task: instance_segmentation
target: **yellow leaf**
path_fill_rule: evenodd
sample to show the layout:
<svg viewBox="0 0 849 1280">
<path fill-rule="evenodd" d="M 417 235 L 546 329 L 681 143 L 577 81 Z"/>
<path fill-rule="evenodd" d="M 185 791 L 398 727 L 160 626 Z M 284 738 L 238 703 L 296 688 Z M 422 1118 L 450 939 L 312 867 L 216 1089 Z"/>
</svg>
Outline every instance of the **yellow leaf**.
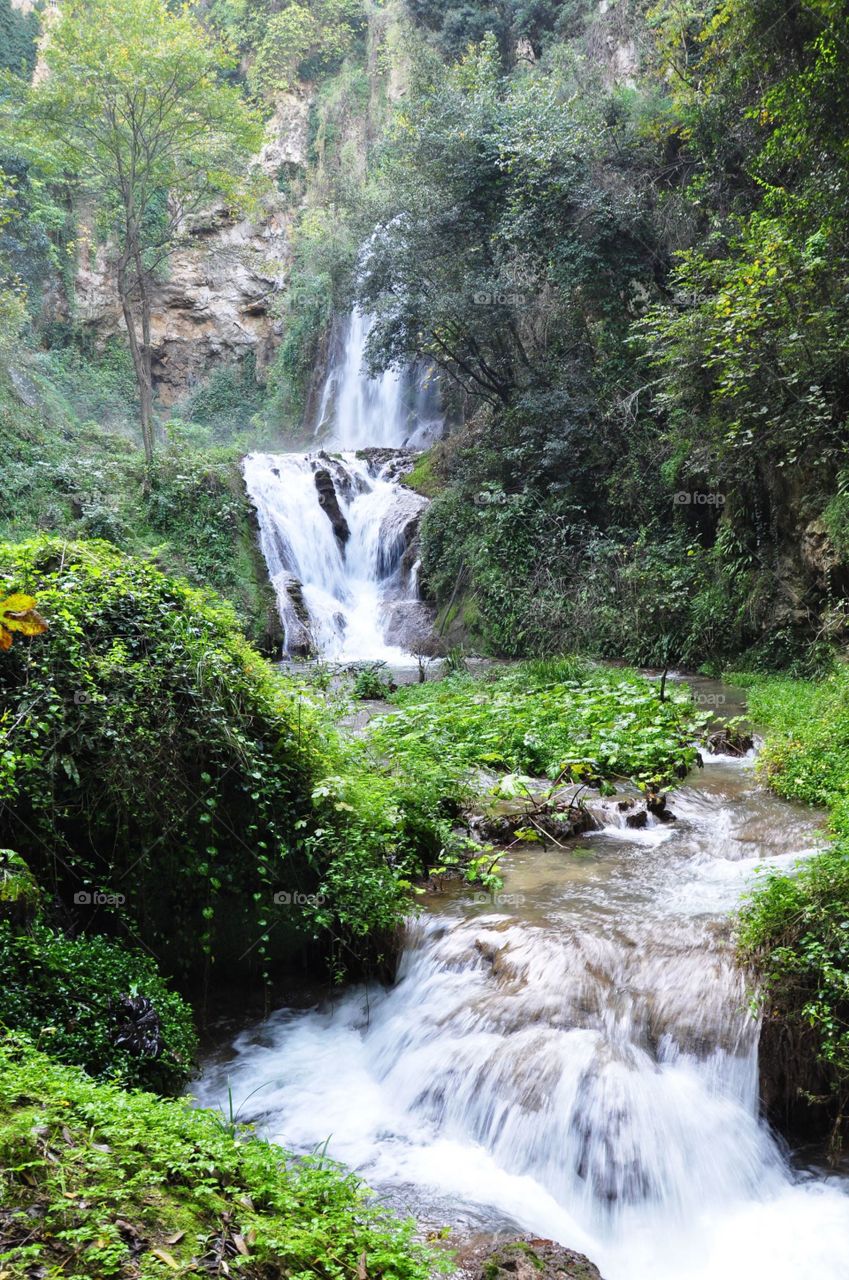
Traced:
<svg viewBox="0 0 849 1280">
<path fill-rule="evenodd" d="M 35 609 L 30 609 L 25 611 L 3 612 L 1 616 L 3 624 L 9 631 L 17 631 L 25 635 L 37 635 L 47 631 L 47 623 Z"/>
<path fill-rule="evenodd" d="M 17 611 L 27 611 L 35 608 L 36 604 L 35 598 L 22 593 L 15 593 L 0 601 L 0 612 Z"/>
<path fill-rule="evenodd" d="M 171 1268 L 175 1270 L 179 1270 L 179 1264 L 173 1256 L 164 1249 L 154 1248 L 150 1253 Z"/>
</svg>

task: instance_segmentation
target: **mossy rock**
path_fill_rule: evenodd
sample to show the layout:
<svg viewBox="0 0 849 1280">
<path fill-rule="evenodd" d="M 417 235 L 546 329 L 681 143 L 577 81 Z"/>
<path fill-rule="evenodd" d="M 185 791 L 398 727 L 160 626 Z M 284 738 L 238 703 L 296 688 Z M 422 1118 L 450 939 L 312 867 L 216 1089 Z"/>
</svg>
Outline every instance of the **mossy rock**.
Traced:
<svg viewBox="0 0 849 1280">
<path fill-rule="evenodd" d="M 40 909 L 41 891 L 25 860 L 11 849 L 0 849 L 0 920 L 9 922 L 16 927 L 22 927 L 30 923 Z"/>
<path fill-rule="evenodd" d="M 522 1237 L 498 1246 L 473 1269 L 476 1280 L 603 1280 L 597 1267 L 585 1256 L 548 1239 Z"/>
</svg>

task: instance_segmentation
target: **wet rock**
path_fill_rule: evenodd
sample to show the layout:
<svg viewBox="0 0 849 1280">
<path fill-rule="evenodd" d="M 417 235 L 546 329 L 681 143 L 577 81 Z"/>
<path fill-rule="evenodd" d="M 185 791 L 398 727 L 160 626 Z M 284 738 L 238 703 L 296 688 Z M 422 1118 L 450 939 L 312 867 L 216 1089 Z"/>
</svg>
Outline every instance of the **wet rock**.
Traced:
<svg viewBox="0 0 849 1280">
<path fill-rule="evenodd" d="M 331 523 L 335 537 L 340 548 L 344 548 L 350 537 L 350 529 L 341 509 L 331 473 L 324 467 L 315 472 L 314 478 L 318 496 L 319 503 Z"/>
<path fill-rule="evenodd" d="M 285 572 L 276 581 L 277 594 L 281 613 L 284 619 L 285 643 L 287 653 L 293 656 L 305 657 L 310 655 L 314 649 L 309 611 L 303 593 L 303 586 L 299 579 L 293 574 Z"/>
<path fill-rule="evenodd" d="M 371 474 L 376 475 L 386 469 L 385 478 L 393 480 L 402 480 L 404 475 L 412 468 L 418 455 L 416 450 L 379 447 L 367 447 L 357 451 L 356 457 L 367 462 Z"/>
<path fill-rule="evenodd" d="M 627 814 L 625 820 L 625 824 L 628 828 L 635 829 L 641 829 L 646 827 L 648 820 L 648 815 L 647 810 L 643 809 Z"/>
<path fill-rule="evenodd" d="M 149 997 L 122 995 L 113 1003 L 113 1012 L 119 1024 L 112 1036 L 115 1047 L 122 1048 L 135 1056 L 160 1057 L 164 1048 L 160 1019 Z"/>
<path fill-rule="evenodd" d="M 472 1280 L 603 1280 L 598 1269 L 586 1256 L 547 1239 L 523 1235 L 517 1239 L 490 1248 L 474 1242 L 457 1253 L 460 1273 Z"/>
<path fill-rule="evenodd" d="M 677 820 L 676 815 L 667 808 L 667 795 L 647 790 L 646 797 L 646 811 L 659 821 L 667 823 Z"/>
<path fill-rule="evenodd" d="M 531 827 L 544 842 L 547 835 L 556 843 L 599 828 L 600 824 L 582 804 L 547 811 L 531 810 L 524 807 L 513 813 L 489 814 L 474 815 L 469 821 L 469 828 L 480 839 L 497 843 L 508 843 L 516 839 L 516 832 Z"/>
</svg>

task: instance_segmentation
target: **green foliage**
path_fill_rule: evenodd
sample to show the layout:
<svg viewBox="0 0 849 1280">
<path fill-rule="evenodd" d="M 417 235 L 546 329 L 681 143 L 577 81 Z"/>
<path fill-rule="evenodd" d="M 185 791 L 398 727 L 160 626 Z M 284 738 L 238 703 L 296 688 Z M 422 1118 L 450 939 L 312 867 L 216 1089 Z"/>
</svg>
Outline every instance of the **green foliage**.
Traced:
<svg viewBox="0 0 849 1280">
<path fill-rule="evenodd" d="M 201 424 L 212 428 L 216 436 L 234 434 L 234 424 L 244 430 L 252 413 L 259 410 L 262 400 L 262 390 L 257 381 L 255 354 L 250 351 L 237 366 L 224 365 L 216 368 L 205 382 L 189 396 L 181 411 L 188 421 Z"/>
<path fill-rule="evenodd" d="M 613 672 L 563 659 L 550 663 L 521 664 L 510 672 L 482 680 L 463 675 L 399 689 L 393 697 L 402 710 L 371 722 L 365 739 L 401 771 L 418 774 L 438 772 L 455 780 L 455 788 L 467 783 L 473 770 L 482 769 L 534 775 L 595 785 L 630 779 L 643 786 L 667 785 L 695 763 L 694 737 L 699 718 L 686 691 L 677 689 L 661 702 L 658 686 L 630 672 Z"/>
<path fill-rule="evenodd" d="M 14 931 L 9 924 L 0 922 L 0 964 L 4 976 L 0 997 L 0 1026 L 27 1033 L 51 1058 L 82 1067 L 92 1076 L 162 1093 L 179 1093 L 193 1073 L 197 1045 L 190 1007 L 162 981 L 152 957 L 103 937 L 67 937 L 39 922 L 26 932 Z M 162 1055 L 137 1055 L 114 1044 L 115 1033 L 126 1018 L 114 1005 L 120 996 L 141 996 L 149 998 L 161 1023 Z"/>
<path fill-rule="evenodd" d="M 275 1280 L 306 1275 L 322 1280 L 357 1280 L 364 1268 L 377 1280 L 426 1280 L 440 1264 L 428 1248 L 415 1240 L 413 1222 L 401 1222 L 374 1200 L 359 1179 L 323 1155 L 298 1158 L 242 1129 L 234 1136 L 213 1112 L 192 1109 L 184 1100 L 171 1101 L 95 1083 L 76 1070 L 54 1064 L 18 1037 L 0 1043 L 0 1192 L 5 1210 L 1 1264 L 15 1277 L 42 1266 L 52 1274 L 83 1276 L 88 1280 L 149 1280 L 171 1272 L 196 1276 L 225 1258 L 247 1280 Z"/>
<path fill-rule="evenodd" d="M 39 28 L 38 14 L 34 9 L 29 12 L 25 12 L 11 4 L 11 0 L 0 0 L 0 68 L 6 71 L 10 71 L 26 79 L 30 79 L 36 63 Z"/>
<path fill-rule="evenodd" d="M 157 541 L 157 559 L 167 571 L 183 575 L 196 584 L 211 587 L 235 605 L 248 638 L 269 655 L 279 656 L 283 640 L 276 601 L 257 542 L 252 514 L 245 494 L 238 449 L 186 442 L 172 422 L 168 431 L 168 446 L 159 452 L 147 474 L 148 488 L 141 501 L 145 519 Z"/>
<path fill-rule="evenodd" d="M 307 810 L 311 769 L 306 740 L 310 715 L 243 641 L 232 609 L 103 544 L 45 542 L 2 547 L 2 583 L 32 586 L 51 625 L 40 646 L 14 647 L 0 666 L 6 737 L 0 828 L 24 855 L 44 885 L 71 904 L 79 889 L 126 896 L 117 915 L 178 966 L 193 970 L 212 952 L 238 956 L 249 942 L 262 942 L 280 876 L 306 876 L 302 863 L 289 864 L 295 819 Z"/>
<path fill-rule="evenodd" d="M 256 54 L 249 73 L 251 84 L 255 91 L 273 101 L 275 95 L 292 88 L 296 78 L 313 79 L 318 75 L 334 70 L 362 39 L 366 24 L 365 9 L 361 0 L 308 0 L 301 4 L 296 0 L 279 8 L 263 3 L 252 8 L 247 25 L 256 42 Z"/>
<path fill-rule="evenodd" d="M 358 671 L 355 676 L 352 693 L 355 698 L 362 699 L 383 699 L 389 696 L 392 690 L 391 682 L 382 678 L 380 668 L 366 667 Z"/>
<path fill-rule="evenodd" d="M 825 851 L 805 861 L 793 876 L 771 873 L 755 891 L 742 913 L 739 940 L 744 955 L 756 963 L 763 985 L 763 997 L 769 1019 L 777 1019 L 810 1048 L 798 1072 L 800 1088 L 812 1091 L 809 1082 L 818 1070 L 824 1077 L 827 1092 L 823 1101 L 835 1126 L 835 1141 L 849 1101 L 849 823 L 849 673 L 842 668 L 820 682 L 749 677 L 749 713 L 753 722 L 769 730 L 759 767 L 773 789 L 788 798 L 829 808 L 833 841 Z"/>
</svg>

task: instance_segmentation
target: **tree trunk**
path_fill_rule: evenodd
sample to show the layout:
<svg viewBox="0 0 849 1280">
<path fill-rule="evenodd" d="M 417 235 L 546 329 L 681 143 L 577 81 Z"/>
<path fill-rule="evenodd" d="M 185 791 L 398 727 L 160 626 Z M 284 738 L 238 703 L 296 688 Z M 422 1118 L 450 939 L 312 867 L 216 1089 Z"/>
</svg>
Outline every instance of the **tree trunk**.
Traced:
<svg viewBox="0 0 849 1280">
<path fill-rule="evenodd" d="M 153 460 L 154 437 L 153 433 L 152 384 L 150 346 L 150 325 L 149 302 L 145 292 L 142 297 L 142 317 L 144 341 L 140 344 L 132 311 L 130 283 L 128 277 L 128 263 L 122 259 L 118 269 L 118 289 L 139 395 L 141 428 L 146 462 L 149 466 Z"/>
</svg>

